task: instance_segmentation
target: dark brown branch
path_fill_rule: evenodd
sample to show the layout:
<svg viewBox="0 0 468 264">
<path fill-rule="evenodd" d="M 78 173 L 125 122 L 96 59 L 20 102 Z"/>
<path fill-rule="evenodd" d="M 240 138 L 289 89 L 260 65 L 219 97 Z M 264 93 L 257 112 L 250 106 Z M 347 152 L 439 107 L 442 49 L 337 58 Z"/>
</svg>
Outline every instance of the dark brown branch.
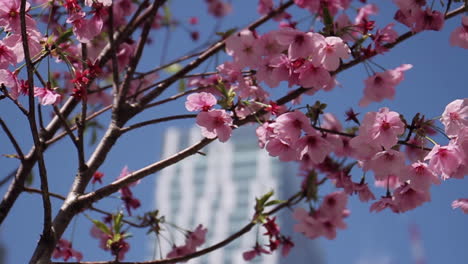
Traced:
<svg viewBox="0 0 468 264">
<path fill-rule="evenodd" d="M 120 133 L 125 133 L 135 129 L 149 125 L 156 124 L 163 122 L 181 119 L 187 119 L 194 118 L 198 115 L 194 114 L 186 114 L 184 115 L 177 115 L 160 118 L 155 119 L 138 123 L 125 127 L 120 130 L 122 132 Z"/>
<path fill-rule="evenodd" d="M 42 196 L 44 213 L 44 219 L 43 236 L 46 243 L 55 244 L 55 238 L 52 229 L 52 213 L 50 199 L 48 193 L 48 186 L 47 173 L 43 155 L 43 148 L 42 143 L 39 138 L 36 122 L 34 91 L 34 66 L 30 54 L 28 42 L 26 19 L 26 0 L 21 0 L 20 9 L 21 34 L 22 40 L 22 45 L 26 64 L 28 87 L 29 87 L 28 96 L 29 108 L 28 119 L 35 147 L 38 151 L 37 152 L 39 171 L 41 182 L 41 190 L 44 192 Z"/>
<path fill-rule="evenodd" d="M 147 43 L 147 40 L 150 32 L 151 26 L 159 8 L 166 1 L 162 0 L 156 0 L 154 4 L 152 5 L 150 13 L 143 28 L 140 39 L 138 43 L 136 51 L 131 61 L 130 60 L 130 65 L 125 75 L 121 90 L 118 95 L 118 99 L 117 110 L 124 102 L 131 84 L 131 80 L 133 80 L 133 76 L 143 53 L 144 48 Z"/>
<path fill-rule="evenodd" d="M 6 134 L 16 151 L 18 156 L 21 161 L 24 161 L 24 155 L 17 141 L 6 124 L 5 123 L 1 117 L 0 119 L 0 125 Z"/>
</svg>

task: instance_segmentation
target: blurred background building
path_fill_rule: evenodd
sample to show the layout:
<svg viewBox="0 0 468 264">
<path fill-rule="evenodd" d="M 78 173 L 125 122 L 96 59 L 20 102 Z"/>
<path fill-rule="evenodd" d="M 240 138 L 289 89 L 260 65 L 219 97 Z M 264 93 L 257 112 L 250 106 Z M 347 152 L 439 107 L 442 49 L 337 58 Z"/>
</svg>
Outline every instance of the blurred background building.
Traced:
<svg viewBox="0 0 468 264">
<path fill-rule="evenodd" d="M 255 197 L 259 197 L 272 189 L 276 192 L 274 198 L 283 200 L 298 191 L 300 181 L 293 164 L 278 162 L 276 158 L 270 157 L 267 152 L 258 147 L 254 126 L 235 130 L 231 140 L 225 143 L 217 141 L 202 150 L 203 154 L 195 155 L 164 170 L 157 177 L 156 183 L 155 206 L 168 221 L 180 227 L 192 230 L 200 223 L 208 228 L 207 240 L 203 247 L 209 246 L 222 240 L 239 230 L 250 221 L 254 213 Z M 290 211 L 284 209 L 277 220 L 283 234 L 287 236 L 291 236 L 296 246 L 285 259 L 278 252 L 253 259 L 251 263 L 266 263 L 270 264 L 285 263 L 323 263 L 321 253 L 316 243 L 292 231 L 294 223 Z M 188 263 L 213 264 L 230 264 L 245 263 L 242 256 L 243 252 L 249 250 L 254 246 L 258 235 L 260 243 L 267 244 L 267 241 L 262 241 L 263 227 L 258 232 L 255 227 L 252 231 L 221 249 L 200 258 L 193 259 Z M 197 142 L 201 139 L 200 128 L 195 127 L 187 130 L 171 128 L 166 131 L 164 138 L 163 158 L 172 155 L 186 147 Z M 183 244 L 185 238 L 182 232 L 172 232 L 177 245 Z M 169 252 L 172 246 L 168 243 L 161 242 L 162 252 Z"/>
</svg>

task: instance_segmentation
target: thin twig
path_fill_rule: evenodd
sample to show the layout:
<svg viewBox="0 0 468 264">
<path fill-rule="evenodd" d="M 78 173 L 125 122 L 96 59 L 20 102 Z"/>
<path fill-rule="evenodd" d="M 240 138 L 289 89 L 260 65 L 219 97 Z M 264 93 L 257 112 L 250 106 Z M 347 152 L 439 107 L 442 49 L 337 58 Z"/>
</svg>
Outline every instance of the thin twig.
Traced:
<svg viewBox="0 0 468 264">
<path fill-rule="evenodd" d="M 121 133 L 125 133 L 138 128 L 145 126 L 159 123 L 169 121 L 181 119 L 187 119 L 194 118 L 198 115 L 194 114 L 186 114 L 184 115 L 177 115 L 160 118 L 155 119 L 138 123 L 131 125 L 127 127 L 121 128 Z"/>
<path fill-rule="evenodd" d="M 0 116 L 0 125 L 5 132 L 10 141 L 15 149 L 20 160 L 23 161 L 24 161 L 24 155 L 17 141 L 6 124 Z"/>
</svg>

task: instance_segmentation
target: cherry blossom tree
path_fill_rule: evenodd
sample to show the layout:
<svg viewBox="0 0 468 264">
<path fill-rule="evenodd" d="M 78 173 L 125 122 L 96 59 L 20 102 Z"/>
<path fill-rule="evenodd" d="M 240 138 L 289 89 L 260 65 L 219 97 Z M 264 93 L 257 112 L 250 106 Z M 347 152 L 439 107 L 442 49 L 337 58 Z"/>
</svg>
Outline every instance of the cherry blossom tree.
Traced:
<svg viewBox="0 0 468 264">
<path fill-rule="evenodd" d="M 259 17 L 246 26 L 209 34 L 205 43 L 199 45 L 200 33 L 208 29 L 198 28 L 199 19 L 195 16 L 185 20 L 172 15 L 170 0 L 31 0 L 0 0 L 0 79 L 1 105 L 14 105 L 15 113 L 2 111 L 0 118 L 2 140 L 10 142 L 13 153 L 4 153 L 6 158 L 15 159 L 16 170 L 2 178 L 1 185 L 7 185 L 0 204 L 0 225 L 7 219 L 19 196 L 32 192 L 42 200 L 42 215 L 31 215 L 31 220 L 43 222 L 43 228 L 30 238 L 40 237 L 29 263 L 56 263 L 72 260 L 76 263 L 125 263 L 125 256 L 132 246 L 128 239 L 132 228 L 145 229 L 159 237 L 171 231 L 160 227 L 166 221 L 162 211 L 139 212 L 137 220 L 130 218 L 142 204 L 134 188 L 141 180 L 190 156 L 200 154 L 202 149 L 213 141 L 227 142 L 238 127 L 255 124 L 260 148 L 282 162 L 298 162 L 303 182 L 295 195 L 285 200 L 275 200 L 273 192 L 261 194 L 251 203 L 256 212 L 243 228 L 208 248 L 204 244 L 209 227 L 203 222 L 193 230 L 183 229 L 186 238 L 183 245 L 173 244 L 171 252 L 161 252 L 159 258 L 139 263 L 178 263 L 208 254 L 229 244 L 257 226 L 265 230 L 266 245 L 256 241 L 242 254 L 245 261 L 279 250 L 283 256 L 294 250 L 294 241 L 281 232 L 274 214 L 285 208 L 293 208 L 294 230 L 311 239 L 322 237 L 333 239 L 347 226 L 346 219 L 351 213 L 347 206 L 349 196 L 355 195 L 374 212 L 385 210 L 402 213 L 412 210 L 431 200 L 430 186 L 464 178 L 468 173 L 468 98 L 460 98 L 448 104 L 439 118 L 426 117 L 423 112 L 407 117 L 387 107 L 359 114 L 351 108 L 346 113 L 348 123 L 342 124 L 336 114 L 328 112 L 326 102 L 309 103 L 316 94 L 336 89 L 340 73 L 362 64 L 368 71 L 368 76 L 356 76 L 363 80 L 362 99 L 349 105 L 365 106 L 394 99 L 398 86 L 416 65 L 404 63 L 386 69 L 375 62 L 377 57 L 390 55 L 394 47 L 401 45 L 416 35 L 443 30 L 445 21 L 452 19 L 461 22 L 447 40 L 461 54 L 468 48 L 468 2 L 452 0 L 441 1 L 393 0 L 398 10 L 386 25 L 377 25 L 378 5 L 361 0 L 265 0 L 251 1 Z M 177 120 L 199 125 L 203 139 L 173 155 L 131 171 L 123 164 L 114 164 L 123 170 L 114 180 L 100 169 L 124 136 L 137 130 Z M 86 246 L 76 246 L 64 233 L 71 228 L 73 220 L 81 214 L 93 224 L 90 239 L 97 239 L 101 248 L 108 252 L 111 260 L 102 262 L 85 262 Z M 76 166 L 69 192 L 63 195 L 55 191 L 56 183 L 48 171 L 61 162 L 46 159 L 50 146 L 70 142 L 67 156 L 74 156 Z M 194 48 L 191 52 L 166 60 L 167 40 L 171 31 L 186 31 Z M 229 14 L 237 12 L 227 0 L 206 0 L 199 6 L 219 23 Z M 162 56 L 149 67 L 141 64 L 142 59 L 154 45 L 163 46 Z M 5 115 L 27 122 L 22 129 L 29 131 L 28 139 L 19 138 Z M 118 196 L 122 210 L 97 208 L 96 202 Z M 459 197 L 451 206 L 468 214 L 468 198 Z M 140 115 L 155 108 L 162 117 L 140 120 Z M 28 183 L 33 173 L 38 175 L 39 188 L 34 188 Z M 167 105 L 176 103 L 183 114 L 168 111 Z M 60 210 L 53 210 L 51 199 L 61 200 Z M 324 184 L 334 186 L 334 192 L 325 192 Z M 368 187 L 372 184 L 380 186 L 379 193 Z M 436 133 L 444 136 L 445 140 L 434 140 Z M 396 31 L 397 24 L 407 32 Z M 165 38 L 159 37 L 165 29 Z"/>
</svg>

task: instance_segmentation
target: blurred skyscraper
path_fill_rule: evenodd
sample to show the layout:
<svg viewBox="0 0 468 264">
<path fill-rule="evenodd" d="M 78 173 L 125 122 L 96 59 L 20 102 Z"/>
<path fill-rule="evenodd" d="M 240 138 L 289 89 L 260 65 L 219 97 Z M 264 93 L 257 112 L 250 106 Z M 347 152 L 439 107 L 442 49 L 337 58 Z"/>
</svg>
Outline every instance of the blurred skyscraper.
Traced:
<svg viewBox="0 0 468 264">
<path fill-rule="evenodd" d="M 201 151 L 206 155 L 195 155 L 163 170 L 157 177 L 155 199 L 156 207 L 165 216 L 167 221 L 183 228 L 194 229 L 199 223 L 208 228 L 207 240 L 203 247 L 209 246 L 222 240 L 240 229 L 251 220 L 254 213 L 255 197 L 259 197 L 272 189 L 276 191 L 275 198 L 284 199 L 296 192 L 299 187 L 299 180 L 293 167 L 285 163 L 278 162 L 276 158 L 270 157 L 266 151 L 258 148 L 254 128 L 250 127 L 236 130 L 231 140 L 225 143 L 216 141 Z M 280 216 L 278 221 L 283 235 L 292 236 L 296 246 L 287 258 L 282 258 L 278 252 L 253 259 L 251 263 L 266 263 L 270 264 L 285 263 L 299 264 L 312 262 L 316 264 L 323 263 L 321 255 L 315 243 L 304 238 L 299 234 L 293 234 L 292 228 L 294 224 L 290 212 L 283 212 Z M 213 264 L 230 264 L 245 263 L 242 257 L 243 252 L 251 249 L 255 244 L 257 236 L 262 239 L 263 228 L 257 233 L 255 229 L 221 249 L 200 258 L 193 259 L 188 263 Z M 176 153 L 184 148 L 197 142 L 201 139 L 200 130 L 198 126 L 188 130 L 169 128 L 165 134 L 164 142 L 163 157 L 167 157 Z M 185 238 L 181 232 L 172 232 L 177 245 L 183 244 Z M 171 251 L 171 245 L 162 241 L 162 253 Z"/>
</svg>

